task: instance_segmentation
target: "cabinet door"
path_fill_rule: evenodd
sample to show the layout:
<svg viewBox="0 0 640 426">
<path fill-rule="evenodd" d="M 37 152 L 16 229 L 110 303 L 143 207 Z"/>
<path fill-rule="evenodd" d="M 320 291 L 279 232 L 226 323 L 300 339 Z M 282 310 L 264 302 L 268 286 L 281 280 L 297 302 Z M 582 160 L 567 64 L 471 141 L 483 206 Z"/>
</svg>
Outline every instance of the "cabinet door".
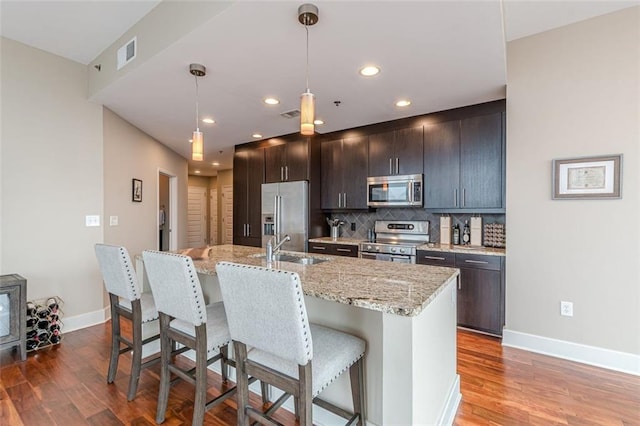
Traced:
<svg viewBox="0 0 640 426">
<path fill-rule="evenodd" d="M 416 256 L 416 263 L 421 264 L 434 266 L 451 267 L 455 267 L 455 254 L 450 252 L 428 251 L 418 250 Z"/>
<path fill-rule="evenodd" d="M 334 253 L 332 244 L 324 243 L 313 242 L 309 242 L 308 245 L 308 249 L 309 253 L 324 254 L 332 255 Z"/>
<path fill-rule="evenodd" d="M 368 136 L 369 140 L 368 145 L 369 149 L 368 160 L 369 161 L 368 168 L 369 171 L 368 176 L 385 176 L 393 174 L 395 165 L 394 154 L 394 132 L 388 132 Z"/>
<path fill-rule="evenodd" d="M 290 141 L 285 144 L 286 148 L 286 160 L 284 164 L 285 168 L 285 181 L 294 181 L 305 180 L 309 178 L 309 165 L 308 138 L 304 138 L 296 141 Z"/>
<path fill-rule="evenodd" d="M 358 257 L 359 248 L 355 245 L 341 244 L 337 244 L 335 245 L 334 246 L 334 254 L 339 256 L 352 257 Z"/>
<path fill-rule="evenodd" d="M 368 157 L 367 152 L 367 137 L 355 137 L 342 140 L 342 178 L 343 208 L 354 209 L 367 209 L 367 189 L 366 185 Z"/>
<path fill-rule="evenodd" d="M 234 244 L 243 244 L 243 240 L 246 236 L 246 232 L 248 201 L 248 188 L 247 184 L 248 176 L 248 161 L 249 151 L 242 151 L 234 153 L 233 170 L 233 240 Z"/>
<path fill-rule="evenodd" d="M 395 133 L 394 147 L 395 157 L 394 161 L 395 173 L 400 175 L 417 174 L 423 173 L 423 127 L 412 128 L 397 130 Z"/>
<path fill-rule="evenodd" d="M 459 160 L 460 152 L 460 121 L 452 121 L 430 125 L 424 127 L 424 208 L 459 208 L 459 188 L 460 164 Z"/>
<path fill-rule="evenodd" d="M 502 325 L 501 304 L 503 300 L 501 289 L 501 272 L 497 271 L 481 269 L 460 268 L 460 281 L 457 304 L 458 316 L 458 325 L 475 329 L 498 335 L 502 335 Z"/>
<path fill-rule="evenodd" d="M 321 209 L 336 209 L 341 207 L 342 187 L 342 140 L 335 140 L 321 143 Z"/>
<path fill-rule="evenodd" d="M 286 159 L 286 145 L 284 144 L 264 148 L 265 166 L 265 183 L 272 183 L 284 181 L 284 167 Z"/>
<path fill-rule="evenodd" d="M 502 184 L 503 172 L 502 113 L 496 113 L 489 115 L 474 117 L 462 120 L 460 137 L 461 145 L 460 153 L 461 175 L 460 187 L 462 192 L 460 204 L 462 208 L 504 208 Z"/>
<path fill-rule="evenodd" d="M 260 246 L 262 234 L 261 225 L 262 220 L 261 215 L 261 187 L 264 180 L 265 167 L 264 158 L 264 149 L 261 148 L 248 151 L 247 189 L 247 209 L 246 213 L 248 228 L 248 236 L 252 238 L 258 238 L 251 245 L 255 245 Z"/>
</svg>

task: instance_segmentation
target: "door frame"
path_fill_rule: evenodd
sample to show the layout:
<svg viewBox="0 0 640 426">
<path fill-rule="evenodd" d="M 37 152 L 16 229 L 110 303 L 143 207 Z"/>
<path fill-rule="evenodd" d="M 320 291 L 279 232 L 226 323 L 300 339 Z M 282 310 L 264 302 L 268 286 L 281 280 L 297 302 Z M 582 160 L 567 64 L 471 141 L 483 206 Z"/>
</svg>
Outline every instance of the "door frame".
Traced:
<svg viewBox="0 0 640 426">
<path fill-rule="evenodd" d="M 158 202 L 160 195 L 160 180 L 159 175 L 162 174 L 169 177 L 169 213 L 169 251 L 177 250 L 178 242 L 178 236 L 179 230 L 178 225 L 179 221 L 178 202 L 178 179 L 176 174 L 171 171 L 162 168 L 158 168 L 156 176 L 156 203 Z M 158 229 L 160 224 L 159 216 L 156 211 L 156 229 Z M 156 248 L 159 244 L 159 233 L 156 231 Z"/>
</svg>

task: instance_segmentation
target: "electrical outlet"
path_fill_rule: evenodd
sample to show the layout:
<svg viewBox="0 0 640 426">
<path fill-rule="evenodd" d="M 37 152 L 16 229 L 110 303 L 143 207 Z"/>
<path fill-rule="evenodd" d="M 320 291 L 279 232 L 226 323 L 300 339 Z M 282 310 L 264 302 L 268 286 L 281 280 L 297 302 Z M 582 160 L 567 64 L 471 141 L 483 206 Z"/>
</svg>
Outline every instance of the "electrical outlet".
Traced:
<svg viewBox="0 0 640 426">
<path fill-rule="evenodd" d="M 356 223 L 351 223 L 350 226 L 351 231 L 356 231 Z"/>
<path fill-rule="evenodd" d="M 560 304 L 560 314 L 563 316 L 573 317 L 573 302 L 561 301 Z"/>
<path fill-rule="evenodd" d="M 118 226 L 118 216 L 110 216 L 110 226 Z"/>
</svg>

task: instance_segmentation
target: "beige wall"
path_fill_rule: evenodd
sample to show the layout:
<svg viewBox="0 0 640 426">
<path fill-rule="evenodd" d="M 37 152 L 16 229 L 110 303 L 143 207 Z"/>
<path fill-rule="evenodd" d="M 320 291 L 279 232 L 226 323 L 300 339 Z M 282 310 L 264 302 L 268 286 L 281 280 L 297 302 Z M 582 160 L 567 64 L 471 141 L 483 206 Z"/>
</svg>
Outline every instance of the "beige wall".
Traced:
<svg viewBox="0 0 640 426">
<path fill-rule="evenodd" d="M 0 274 L 19 273 L 28 279 L 27 298 L 36 299 L 57 295 L 64 300 L 63 310 L 66 318 L 102 309 L 105 305 L 102 294 L 102 282 L 95 258 L 93 244 L 103 240 L 103 227 L 85 227 L 85 215 L 101 215 L 103 210 L 102 107 L 87 101 L 87 79 L 85 66 L 7 39 L 1 38 L 1 94 L 2 98 L 1 163 L 2 221 L 0 237 L 3 249 L 0 259 Z"/>
<path fill-rule="evenodd" d="M 233 172 L 230 168 L 229 170 L 225 170 L 219 171 L 217 177 L 216 186 L 218 193 L 218 215 L 219 219 L 218 224 L 218 233 L 219 245 L 222 241 L 223 237 L 223 231 L 224 225 L 222 221 L 223 216 L 222 205 L 222 187 L 225 185 L 233 185 Z"/>
<path fill-rule="evenodd" d="M 155 249 L 158 245 L 158 205 L 159 172 L 177 177 L 177 211 L 172 210 L 178 224 L 177 228 L 179 239 L 176 249 L 186 246 L 187 173 L 187 161 L 148 135 L 105 108 L 104 113 L 104 215 L 106 219 L 113 215 L 119 217 L 119 226 L 105 226 L 104 240 L 108 243 L 126 246 L 133 257 L 146 249 Z M 143 183 L 143 199 L 141 203 L 131 201 L 131 183 L 133 178 L 141 179 Z"/>
<path fill-rule="evenodd" d="M 507 126 L 507 315 L 506 326 L 509 330 L 633 354 L 640 355 L 640 139 L 640 45 L 640 8 L 636 7 L 518 40 L 508 43 Z M 551 159 L 623 153 L 623 198 L 619 200 L 551 200 Z M 574 302 L 573 318 L 559 316 L 560 300 Z"/>
</svg>

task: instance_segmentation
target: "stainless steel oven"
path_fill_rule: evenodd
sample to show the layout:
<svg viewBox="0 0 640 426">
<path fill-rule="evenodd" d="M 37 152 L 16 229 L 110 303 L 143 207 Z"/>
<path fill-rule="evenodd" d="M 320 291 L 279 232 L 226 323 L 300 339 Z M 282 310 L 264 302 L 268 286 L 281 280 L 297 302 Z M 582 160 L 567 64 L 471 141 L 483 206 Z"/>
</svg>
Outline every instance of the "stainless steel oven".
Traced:
<svg viewBox="0 0 640 426">
<path fill-rule="evenodd" d="M 376 237 L 375 241 L 365 242 L 360 243 L 359 252 L 360 258 L 395 262 L 400 263 L 416 263 L 416 250 L 418 246 L 429 242 L 429 221 L 376 221 L 375 226 Z"/>
<path fill-rule="evenodd" d="M 367 204 L 370 207 L 393 207 L 422 206 L 423 180 L 422 174 L 409 175 L 388 176 L 370 177 L 367 178 L 367 191 L 368 195 Z"/>
</svg>

